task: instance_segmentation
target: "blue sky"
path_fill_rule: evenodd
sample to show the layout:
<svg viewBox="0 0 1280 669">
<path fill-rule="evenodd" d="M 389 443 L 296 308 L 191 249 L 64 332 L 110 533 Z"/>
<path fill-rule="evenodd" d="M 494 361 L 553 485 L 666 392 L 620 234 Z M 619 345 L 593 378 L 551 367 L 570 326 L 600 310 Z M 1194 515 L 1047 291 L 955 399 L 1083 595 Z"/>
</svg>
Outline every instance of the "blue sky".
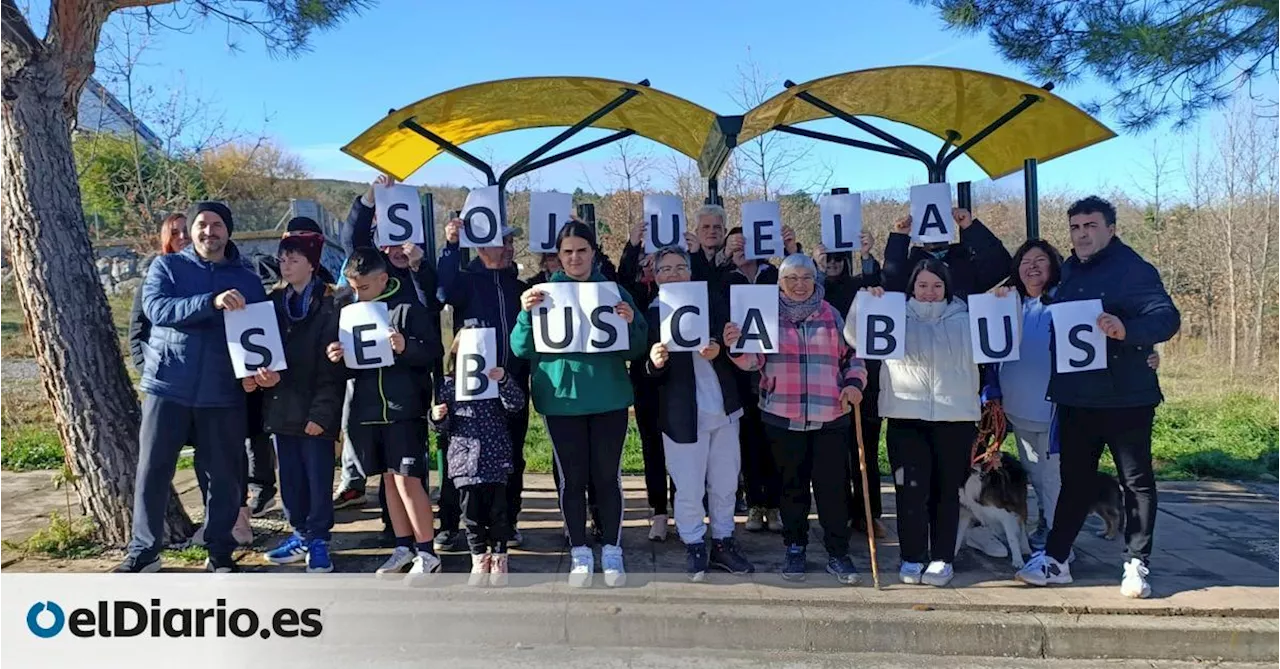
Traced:
<svg viewBox="0 0 1280 669">
<path fill-rule="evenodd" d="M 884 65 L 927 64 L 956 66 L 1027 78 L 999 58 L 983 36 L 965 37 L 944 31 L 933 10 L 898 0 L 867 2 L 618 2 L 417 2 L 386 0 L 335 30 L 313 36 L 311 51 L 293 59 L 269 59 L 256 35 L 238 35 L 239 52 L 228 48 L 226 26 L 210 21 L 192 34 L 162 33 L 153 40 L 139 77 L 163 90 L 180 82 L 225 112 L 229 121 L 256 132 L 269 116 L 265 132 L 304 159 L 315 176 L 368 180 L 374 173 L 337 149 L 391 109 L 464 84 L 518 76 L 585 75 L 636 81 L 648 77 L 654 86 L 725 114 L 739 112 L 729 94 L 737 69 L 750 53 L 763 71 L 800 82 L 835 73 Z M 1144 182 L 1153 139 L 1163 133 L 1153 132 L 1140 136 L 1123 136 L 1041 166 L 1041 190 L 1130 189 Z M 834 169 L 834 183 L 860 191 L 901 188 L 925 180 L 922 166 L 912 161 L 816 142 L 812 163 Z M 566 191 L 589 183 L 604 191 L 609 180 L 602 172 L 610 150 L 604 148 L 540 172 L 538 187 Z M 476 141 L 467 148 L 507 164 L 554 133 L 534 130 Z M 443 156 L 417 172 L 409 182 L 478 185 L 474 170 Z M 977 168 L 963 158 L 952 166 L 950 181 L 983 178 Z M 1076 104 L 1097 94 L 1098 89 L 1085 85 L 1054 91 Z M 933 153 L 939 141 L 918 131 L 900 127 L 896 131 Z M 644 140 L 638 142 L 664 161 L 669 150 Z M 867 138 L 836 121 L 829 131 Z M 1178 137 L 1161 140 L 1176 149 Z"/>
</svg>

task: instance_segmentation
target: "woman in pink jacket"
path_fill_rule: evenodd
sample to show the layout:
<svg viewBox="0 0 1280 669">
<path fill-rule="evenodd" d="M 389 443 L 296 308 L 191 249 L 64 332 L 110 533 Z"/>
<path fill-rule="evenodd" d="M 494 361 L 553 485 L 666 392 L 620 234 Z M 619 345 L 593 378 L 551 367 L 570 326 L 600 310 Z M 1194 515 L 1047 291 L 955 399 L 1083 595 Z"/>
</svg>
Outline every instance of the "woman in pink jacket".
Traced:
<svg viewBox="0 0 1280 669">
<path fill-rule="evenodd" d="M 740 325 L 728 323 L 723 334 L 734 364 L 745 371 L 760 371 L 760 406 L 764 426 L 782 476 L 781 512 L 786 553 L 782 576 L 789 580 L 804 580 L 811 488 L 824 534 L 824 544 L 829 557 L 826 570 L 844 584 L 855 584 L 860 577 L 849 556 L 849 515 L 846 500 L 850 478 L 848 452 L 851 407 L 859 401 L 866 379 L 865 367 L 842 338 L 843 318 L 824 299 L 823 285 L 815 281 L 818 272 L 810 257 L 793 253 L 782 262 L 780 273 L 778 354 L 731 353 L 741 337 Z"/>
</svg>

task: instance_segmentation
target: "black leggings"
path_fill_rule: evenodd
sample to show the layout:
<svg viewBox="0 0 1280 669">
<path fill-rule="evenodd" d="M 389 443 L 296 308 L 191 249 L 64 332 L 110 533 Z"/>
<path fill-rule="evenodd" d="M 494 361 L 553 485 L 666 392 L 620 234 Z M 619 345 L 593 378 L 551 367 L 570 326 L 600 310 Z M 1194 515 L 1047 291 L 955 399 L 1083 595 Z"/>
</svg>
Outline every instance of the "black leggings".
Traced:
<svg viewBox="0 0 1280 669">
<path fill-rule="evenodd" d="M 935 422 L 892 418 L 887 421 L 886 436 L 888 452 L 895 483 L 901 561 L 906 562 L 927 563 L 931 561 L 953 562 L 960 512 L 959 489 L 968 476 L 970 451 L 977 432 L 976 424 L 971 422 Z"/>
<path fill-rule="evenodd" d="M 604 541 L 608 544 L 620 545 L 622 520 L 624 504 L 621 488 L 621 458 L 627 430 L 628 410 L 620 410 L 581 416 L 544 416 L 545 424 L 553 446 L 553 453 L 560 476 L 560 504 L 572 547 L 586 546 L 587 494 L 588 486 L 594 489 Z"/>
</svg>

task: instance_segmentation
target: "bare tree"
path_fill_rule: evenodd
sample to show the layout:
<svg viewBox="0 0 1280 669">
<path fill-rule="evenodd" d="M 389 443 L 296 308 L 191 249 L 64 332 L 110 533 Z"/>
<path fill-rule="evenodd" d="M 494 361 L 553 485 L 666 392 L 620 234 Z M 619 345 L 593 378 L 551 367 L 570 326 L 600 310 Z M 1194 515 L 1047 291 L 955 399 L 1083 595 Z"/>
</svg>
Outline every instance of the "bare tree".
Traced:
<svg viewBox="0 0 1280 669">
<path fill-rule="evenodd" d="M 800 144 L 792 137 L 783 133 L 769 132 L 747 142 L 733 152 L 737 168 L 750 187 L 757 190 L 762 199 L 776 199 L 779 194 L 793 190 L 795 176 L 806 164 L 812 150 L 812 144 Z M 728 94 L 735 104 L 745 112 L 759 105 L 781 90 L 780 76 L 764 71 L 748 47 L 746 60 L 737 67 L 737 78 Z M 813 192 L 811 187 L 797 189 Z"/>
</svg>

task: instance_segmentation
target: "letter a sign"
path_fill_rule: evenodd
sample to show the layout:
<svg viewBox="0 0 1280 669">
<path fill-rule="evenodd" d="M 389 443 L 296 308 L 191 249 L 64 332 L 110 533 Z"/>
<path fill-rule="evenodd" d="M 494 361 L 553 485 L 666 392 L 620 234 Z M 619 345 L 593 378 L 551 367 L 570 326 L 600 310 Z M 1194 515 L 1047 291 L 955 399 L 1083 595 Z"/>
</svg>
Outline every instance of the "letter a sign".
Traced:
<svg viewBox="0 0 1280 669">
<path fill-rule="evenodd" d="M 1097 325 L 1097 319 L 1104 312 L 1101 300 L 1094 299 L 1059 303 L 1050 306 L 1054 337 L 1055 359 L 1055 372 L 1060 374 L 1107 369 L 1107 347 L 1105 335 Z"/>
<path fill-rule="evenodd" d="M 499 394 L 498 383 L 488 378 L 488 373 L 497 365 L 496 332 L 495 328 L 464 328 L 457 333 L 459 342 L 455 364 L 455 401 L 481 400 L 497 398 Z"/>
<path fill-rule="evenodd" d="M 958 232 L 951 210 L 951 185 L 943 182 L 912 186 L 910 193 L 912 225 L 912 241 L 920 244 L 939 243 L 953 243 L 958 241 Z"/>
<path fill-rule="evenodd" d="M 501 234 L 500 203 L 499 187 L 495 185 L 473 190 L 467 196 L 461 216 L 464 224 L 460 233 L 460 247 L 467 248 L 498 247 L 504 245 Z"/>
<path fill-rule="evenodd" d="M 856 328 L 855 348 L 858 357 L 865 359 L 897 360 L 904 359 L 905 353 L 906 297 L 904 293 L 888 292 L 877 298 L 867 291 L 860 291 L 856 296 L 853 308 Z"/>
<path fill-rule="evenodd" d="M 990 293 L 970 295 L 968 299 L 971 337 L 974 360 L 978 364 L 1015 361 L 1020 359 L 1021 315 L 1021 298 L 1015 291 L 1002 298 Z"/>
<path fill-rule="evenodd" d="M 738 325 L 741 331 L 741 337 L 732 349 L 730 353 L 759 353 L 770 354 L 779 352 L 779 310 L 778 287 L 774 285 L 735 285 L 730 287 L 730 321 Z"/>
<path fill-rule="evenodd" d="M 426 243 L 422 210 L 416 187 L 400 184 L 388 186 L 374 186 L 377 244 L 382 247 L 391 246 L 399 246 L 407 242 L 418 244 Z"/>
<path fill-rule="evenodd" d="M 248 305 L 244 309 L 225 311 L 224 322 L 227 345 L 237 379 L 252 376 L 260 367 L 279 372 L 287 368 L 281 337 L 273 303 L 268 300 Z"/>
</svg>

